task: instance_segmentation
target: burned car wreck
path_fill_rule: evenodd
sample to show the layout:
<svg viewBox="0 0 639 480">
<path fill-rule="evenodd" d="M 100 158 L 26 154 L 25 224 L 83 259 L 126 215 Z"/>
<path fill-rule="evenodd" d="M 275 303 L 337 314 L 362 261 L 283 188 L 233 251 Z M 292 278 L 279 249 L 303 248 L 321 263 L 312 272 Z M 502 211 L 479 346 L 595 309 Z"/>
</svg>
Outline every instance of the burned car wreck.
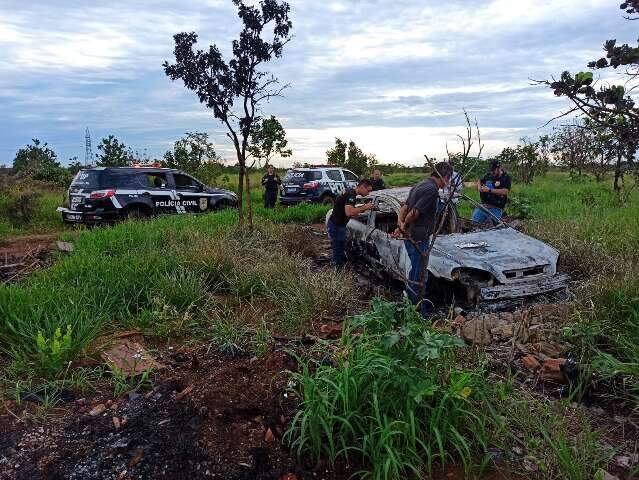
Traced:
<svg viewBox="0 0 639 480">
<path fill-rule="evenodd" d="M 501 223 L 493 227 L 481 226 L 453 216 L 455 221 L 447 222 L 446 231 L 442 230 L 436 240 L 429 258 L 429 289 L 438 289 L 434 296 L 445 291 L 459 303 L 472 304 L 520 299 L 558 291 L 566 291 L 570 276 L 556 272 L 560 252 L 550 246 Z M 398 215 L 401 205 L 407 200 L 410 187 L 374 191 L 360 201 L 374 203 L 375 209 L 351 219 L 347 225 L 348 238 L 347 251 L 349 258 L 363 260 L 374 269 L 403 282 L 409 275 L 411 265 L 403 240 L 391 238 L 391 233 L 396 229 Z"/>
</svg>

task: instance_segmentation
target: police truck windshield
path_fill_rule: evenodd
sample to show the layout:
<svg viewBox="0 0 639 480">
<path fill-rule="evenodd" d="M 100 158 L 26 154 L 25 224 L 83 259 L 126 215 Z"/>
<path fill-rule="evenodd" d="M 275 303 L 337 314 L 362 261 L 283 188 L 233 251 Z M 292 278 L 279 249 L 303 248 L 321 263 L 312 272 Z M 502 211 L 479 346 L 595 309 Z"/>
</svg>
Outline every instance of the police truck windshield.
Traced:
<svg viewBox="0 0 639 480">
<path fill-rule="evenodd" d="M 297 183 L 302 182 L 302 183 L 319 180 L 322 178 L 322 172 L 314 170 L 289 170 L 286 175 L 283 181 L 286 183 Z"/>
</svg>

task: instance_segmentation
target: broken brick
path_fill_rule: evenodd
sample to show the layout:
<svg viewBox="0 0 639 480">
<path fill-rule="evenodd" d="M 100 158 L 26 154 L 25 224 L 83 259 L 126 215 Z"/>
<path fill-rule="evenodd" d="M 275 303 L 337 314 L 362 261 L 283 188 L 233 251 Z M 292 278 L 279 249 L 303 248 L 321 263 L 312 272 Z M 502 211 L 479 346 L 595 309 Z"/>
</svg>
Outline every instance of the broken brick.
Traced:
<svg viewBox="0 0 639 480">
<path fill-rule="evenodd" d="M 106 406 L 103 404 L 101 403 L 97 405 L 89 412 L 90 417 L 91 416 L 95 416 L 99 415 L 105 411 L 106 410 Z"/>
<path fill-rule="evenodd" d="M 326 335 L 327 338 L 332 339 L 336 339 L 340 337 L 342 333 L 342 326 L 338 324 L 339 325 L 333 325 L 323 324 L 320 328 L 320 332 Z"/>
<path fill-rule="evenodd" d="M 269 428 L 268 428 L 265 434 L 265 439 L 266 443 L 270 443 L 269 444 L 273 442 L 275 438 L 273 433 L 271 429 Z"/>
<path fill-rule="evenodd" d="M 180 392 L 176 394 L 175 400 L 178 401 L 180 400 L 190 393 L 194 388 L 194 386 L 192 385 L 190 385 Z"/>
<path fill-rule="evenodd" d="M 535 372 L 542 368 L 541 365 L 537 359 L 532 355 L 527 355 L 521 358 L 524 367 L 528 370 L 532 372 Z"/>
<path fill-rule="evenodd" d="M 541 378 L 546 381 L 561 383 L 565 383 L 565 378 L 560 368 L 566 363 L 566 358 L 553 359 L 555 358 L 547 358 L 544 362 L 541 373 Z"/>
</svg>

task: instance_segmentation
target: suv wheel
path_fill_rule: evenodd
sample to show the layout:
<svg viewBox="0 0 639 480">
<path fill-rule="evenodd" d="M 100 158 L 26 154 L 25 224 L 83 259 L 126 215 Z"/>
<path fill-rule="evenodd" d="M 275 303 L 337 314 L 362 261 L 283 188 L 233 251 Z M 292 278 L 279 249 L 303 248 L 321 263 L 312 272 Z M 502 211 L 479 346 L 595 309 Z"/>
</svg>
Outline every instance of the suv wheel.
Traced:
<svg viewBox="0 0 639 480">
<path fill-rule="evenodd" d="M 333 197 L 330 195 L 324 195 L 326 196 L 322 197 L 321 202 L 322 204 L 327 205 L 333 206 L 335 201 L 334 197 Z"/>
<path fill-rule="evenodd" d="M 134 206 L 135 207 L 130 207 L 126 212 L 126 218 L 136 220 L 148 218 L 150 216 L 149 213 L 140 207 Z"/>
</svg>

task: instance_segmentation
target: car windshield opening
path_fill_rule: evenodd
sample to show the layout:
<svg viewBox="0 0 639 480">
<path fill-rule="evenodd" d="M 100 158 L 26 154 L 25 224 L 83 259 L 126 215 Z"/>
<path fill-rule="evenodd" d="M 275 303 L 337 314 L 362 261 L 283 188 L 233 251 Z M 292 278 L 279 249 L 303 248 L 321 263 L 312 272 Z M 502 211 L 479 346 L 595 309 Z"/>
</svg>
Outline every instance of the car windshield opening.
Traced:
<svg viewBox="0 0 639 480">
<path fill-rule="evenodd" d="M 375 226 L 377 229 L 389 234 L 393 232 L 397 228 L 398 224 L 398 215 L 388 203 L 380 201 L 377 207 L 378 209 L 375 216 Z"/>
</svg>

